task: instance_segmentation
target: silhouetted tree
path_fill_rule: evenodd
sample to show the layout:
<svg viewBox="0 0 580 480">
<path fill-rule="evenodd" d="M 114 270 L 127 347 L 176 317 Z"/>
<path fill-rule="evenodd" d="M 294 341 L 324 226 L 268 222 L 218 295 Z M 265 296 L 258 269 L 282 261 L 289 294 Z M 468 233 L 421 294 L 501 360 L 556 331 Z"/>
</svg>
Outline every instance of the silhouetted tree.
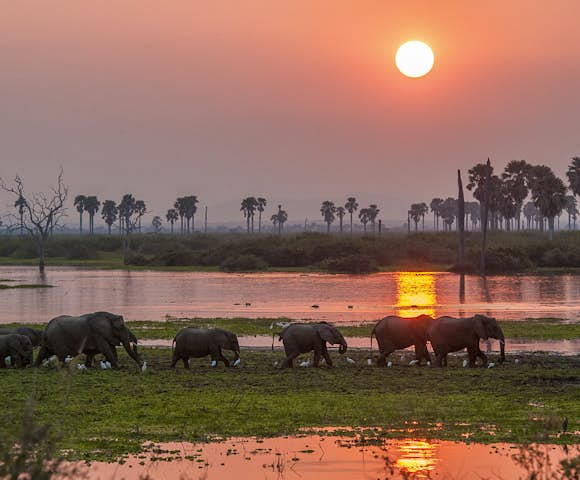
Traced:
<svg viewBox="0 0 580 480">
<path fill-rule="evenodd" d="M 336 208 L 336 212 L 337 216 L 339 219 L 339 225 L 340 233 L 343 233 L 343 219 L 346 213 L 345 207 L 340 206 Z"/>
<path fill-rule="evenodd" d="M 134 212 L 137 216 L 138 230 L 140 234 L 141 232 L 141 219 L 147 212 L 146 205 L 144 201 L 142 200 L 136 200 L 134 206 Z"/>
<path fill-rule="evenodd" d="M 191 195 L 189 196 L 183 197 L 183 201 L 185 206 L 185 215 L 187 226 L 187 233 L 193 233 L 195 230 L 195 215 L 197 211 L 197 205 L 199 201 L 195 195 Z M 191 229 L 189 228 L 191 223 Z"/>
<path fill-rule="evenodd" d="M 85 210 L 85 206 L 86 196 L 84 195 L 77 195 L 74 200 L 74 205 L 76 208 L 77 212 L 79 212 L 79 230 L 80 234 L 82 234 L 83 228 L 83 214 Z"/>
<path fill-rule="evenodd" d="M 100 206 L 100 202 L 96 196 L 86 196 L 84 203 L 84 210 L 88 213 L 89 217 L 89 233 L 92 234 L 94 233 L 94 216 L 98 211 Z"/>
<path fill-rule="evenodd" d="M 174 209 L 178 212 L 180 220 L 180 233 L 183 234 L 185 233 L 185 225 L 184 221 L 187 209 L 185 197 L 180 197 L 178 198 L 177 198 L 174 204 Z"/>
<path fill-rule="evenodd" d="M 101 214 L 103 219 L 107 225 L 108 229 L 108 234 L 111 235 L 111 230 L 112 224 L 116 221 L 118 213 L 118 209 L 115 202 L 111 200 L 105 200 L 102 207 Z"/>
<path fill-rule="evenodd" d="M 46 244 L 53 228 L 58 225 L 61 219 L 65 214 L 65 204 L 69 189 L 63 184 L 63 169 L 58 174 L 56 186 L 52 188 L 50 193 L 32 194 L 26 194 L 22 179 L 17 175 L 12 184 L 8 184 L 0 177 L 0 188 L 13 195 L 18 199 L 23 199 L 24 214 L 21 219 L 15 216 L 9 215 L 13 227 L 20 229 L 24 228 L 29 234 L 37 246 L 39 258 L 39 269 L 41 273 L 45 271 L 45 254 Z"/>
<path fill-rule="evenodd" d="M 355 197 L 348 197 L 344 207 L 349 212 L 350 216 L 350 233 L 354 232 L 353 231 L 353 213 L 357 210 L 359 205 L 358 204 Z"/>
<path fill-rule="evenodd" d="M 566 198 L 565 209 L 567 213 L 568 217 L 568 230 L 572 230 L 572 218 L 574 222 L 574 229 L 576 229 L 576 221 L 578 212 L 577 205 L 577 201 L 574 195 L 567 195 Z"/>
<path fill-rule="evenodd" d="M 267 204 L 267 200 L 266 199 L 262 197 L 258 197 L 256 206 L 257 210 L 259 213 L 259 226 L 258 231 L 260 234 L 261 230 L 261 218 Z"/>
<path fill-rule="evenodd" d="M 162 229 L 162 221 L 160 216 L 154 216 L 152 220 L 152 226 L 155 233 L 160 233 Z"/>
<path fill-rule="evenodd" d="M 327 233 L 331 232 L 330 231 L 330 225 L 334 222 L 335 218 L 336 208 L 334 202 L 328 201 L 324 201 L 321 206 L 320 211 L 324 220 L 327 225 Z"/>
<path fill-rule="evenodd" d="M 283 211 L 281 205 L 278 205 L 278 211 L 277 213 L 272 215 L 271 218 L 272 223 L 273 222 L 274 226 L 278 225 L 278 233 L 281 234 L 283 226 L 283 224 L 287 221 L 288 217 L 287 213 L 284 209 Z"/>
<path fill-rule="evenodd" d="M 491 178 L 493 175 L 493 167 L 488 164 L 480 163 L 468 170 L 468 178 L 469 182 L 466 186 L 467 190 L 473 191 L 474 198 L 480 202 L 480 215 L 482 219 L 484 219 L 483 210 L 485 207 L 485 188 L 486 178 Z M 483 231 L 483 224 L 482 229 Z"/>
<path fill-rule="evenodd" d="M 417 203 L 415 203 L 411 205 L 411 206 L 408 214 L 413 221 L 415 225 L 415 232 L 419 231 L 418 230 L 418 224 L 422 217 L 422 215 L 421 204 Z"/>
<path fill-rule="evenodd" d="M 516 210 L 515 215 L 517 219 L 517 227 L 519 231 L 521 227 L 520 219 L 524 200 L 527 198 L 529 191 L 527 184 L 528 174 L 531 167 L 525 160 L 511 160 L 506 166 L 502 175 L 502 179 L 504 182 L 504 188 L 510 199 L 515 205 Z"/>
<path fill-rule="evenodd" d="M 576 156 L 571 159 L 571 162 L 566 173 L 568 180 L 570 189 L 573 193 L 574 197 L 580 195 L 580 157 Z"/>
<path fill-rule="evenodd" d="M 439 231 L 439 219 L 441 215 L 441 213 L 440 209 L 443 202 L 443 199 L 437 197 L 432 199 L 430 203 L 431 212 L 433 213 L 434 217 L 434 229 L 435 231 Z"/>
<path fill-rule="evenodd" d="M 167 210 L 166 216 L 166 220 L 170 223 L 171 233 L 172 235 L 174 231 L 174 225 L 175 221 L 177 221 L 179 217 L 177 210 L 174 208 Z"/>
<path fill-rule="evenodd" d="M 247 233 L 253 232 L 253 219 L 257 205 L 257 201 L 255 197 L 250 196 L 243 199 L 241 203 L 241 207 L 240 210 L 242 211 L 247 223 Z M 252 224 L 252 230 L 250 226 L 251 226 Z"/>
<path fill-rule="evenodd" d="M 453 224 L 457 215 L 457 200 L 449 196 L 441 205 L 440 212 L 441 210 L 441 218 L 443 219 L 444 227 L 444 231 L 450 231 Z"/>
<path fill-rule="evenodd" d="M 363 225 L 364 231 L 366 234 L 366 226 L 370 219 L 369 215 L 369 211 L 368 208 L 362 208 L 359 212 L 359 219 Z"/>
<path fill-rule="evenodd" d="M 560 214 L 566 205 L 566 188 L 562 180 L 557 177 L 549 167 L 541 165 L 531 167 L 529 177 L 529 183 L 531 192 L 532 200 L 540 212 L 540 214 L 548 220 L 548 234 L 549 240 L 553 240 L 554 224 L 554 218 Z"/>
<path fill-rule="evenodd" d="M 527 223 L 527 229 L 531 229 L 538 220 L 539 216 L 539 212 L 537 208 L 532 201 L 528 201 L 523 208 L 523 213 L 526 219 Z"/>
<path fill-rule="evenodd" d="M 375 222 L 377 217 L 380 210 L 377 206 L 376 204 L 372 204 L 367 208 L 367 212 L 368 218 L 371 224 L 373 233 L 375 233 Z"/>
<path fill-rule="evenodd" d="M 26 207 L 26 200 L 21 196 L 19 197 L 18 197 L 14 204 L 14 207 L 18 208 L 20 228 L 20 236 L 23 236 L 24 230 L 24 222 L 23 220 Z"/>
</svg>

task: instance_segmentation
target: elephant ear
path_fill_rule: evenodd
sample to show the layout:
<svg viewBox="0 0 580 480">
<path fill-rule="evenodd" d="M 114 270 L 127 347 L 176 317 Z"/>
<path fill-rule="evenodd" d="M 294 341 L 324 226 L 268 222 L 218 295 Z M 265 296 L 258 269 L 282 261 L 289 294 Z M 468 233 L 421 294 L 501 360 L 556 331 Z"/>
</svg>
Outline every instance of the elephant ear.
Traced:
<svg viewBox="0 0 580 480">
<path fill-rule="evenodd" d="M 322 340 L 331 344 L 342 343 L 341 336 L 335 328 L 328 324 L 324 323 L 319 323 L 316 327 L 317 332 L 322 339 Z"/>
<path fill-rule="evenodd" d="M 474 328 L 475 332 L 478 336 L 484 340 L 488 340 L 488 337 L 485 325 L 486 317 L 482 315 L 476 315 L 473 317 L 474 323 Z"/>
</svg>

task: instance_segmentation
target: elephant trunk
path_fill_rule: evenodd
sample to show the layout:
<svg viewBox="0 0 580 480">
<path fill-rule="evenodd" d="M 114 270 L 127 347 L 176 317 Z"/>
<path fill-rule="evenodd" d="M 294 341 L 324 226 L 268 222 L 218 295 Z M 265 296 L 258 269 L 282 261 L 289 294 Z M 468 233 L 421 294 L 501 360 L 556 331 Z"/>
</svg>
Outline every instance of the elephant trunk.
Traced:
<svg viewBox="0 0 580 480">
<path fill-rule="evenodd" d="M 122 343 L 126 351 L 131 358 L 132 358 L 140 367 L 141 363 L 140 357 L 137 351 L 137 344 L 127 339 L 125 339 Z"/>
<path fill-rule="evenodd" d="M 347 345 L 346 340 L 345 342 L 340 344 L 339 350 L 339 354 L 344 354 L 347 350 Z"/>
</svg>

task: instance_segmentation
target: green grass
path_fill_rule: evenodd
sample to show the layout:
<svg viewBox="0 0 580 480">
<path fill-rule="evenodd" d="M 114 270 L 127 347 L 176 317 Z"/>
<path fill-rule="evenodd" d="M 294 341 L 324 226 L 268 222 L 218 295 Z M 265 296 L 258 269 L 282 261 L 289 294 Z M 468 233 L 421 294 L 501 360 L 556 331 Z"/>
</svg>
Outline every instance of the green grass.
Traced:
<svg viewBox="0 0 580 480">
<path fill-rule="evenodd" d="M 46 288 L 50 288 L 54 287 L 52 285 L 42 284 L 26 284 L 8 285 L 0 283 L 0 290 L 7 289 L 25 289 Z"/>
<path fill-rule="evenodd" d="M 449 368 L 410 367 L 396 358 L 394 368 L 384 369 L 366 366 L 366 351 L 348 352 L 358 365 L 350 365 L 333 351 L 337 368 L 279 370 L 272 365 L 283 358 L 282 351 L 243 350 L 241 369 L 209 368 L 209 359 L 195 360 L 190 371 L 168 369 L 171 350 L 148 348 L 141 351 L 151 368 L 142 375 L 124 354 L 120 371 L 94 369 L 81 373 L 72 368 L 70 394 L 67 402 L 67 372 L 47 368 L 1 371 L 0 401 L 3 405 L 0 428 L 14 435 L 28 396 L 33 396 L 36 421 L 53 423 L 63 434 L 63 448 L 71 449 L 72 458 L 93 459 L 114 459 L 125 453 L 136 453 L 144 441 L 199 441 L 215 436 L 268 436 L 292 434 L 305 427 L 346 426 L 388 428 L 392 437 L 407 437 L 411 422 L 416 422 L 414 436 L 463 441 L 467 433 L 474 442 L 526 442 L 546 433 L 544 420 L 568 418 L 570 432 L 580 431 L 580 358 L 536 355 L 518 356 L 522 362 L 516 365 L 510 358 L 504 366 L 493 369 L 464 369 L 459 366 L 460 359 L 451 359 Z M 576 443 L 579 437 L 569 434 L 556 438 L 557 428 L 542 440 L 552 443 Z"/>
<path fill-rule="evenodd" d="M 175 319 L 171 318 L 164 321 L 128 321 L 127 324 L 139 339 L 173 339 L 176 333 L 183 327 L 194 326 L 205 328 L 211 328 L 216 327 L 230 330 L 239 335 L 269 335 L 281 331 L 282 327 L 276 324 L 294 321 L 283 317 L 277 318 L 252 318 L 236 317 L 234 318 L 205 318 Z M 507 338 L 516 339 L 543 340 L 563 340 L 580 339 L 580 323 L 566 323 L 560 319 L 554 318 L 540 318 L 517 321 L 500 321 L 501 326 Z M 369 337 L 375 323 L 367 323 L 358 325 L 339 325 L 340 330 L 346 337 Z M 13 324 L 4 325 L 13 328 L 21 326 L 28 326 L 34 328 L 44 328 L 43 324 Z M 269 328 L 274 323 L 273 329 Z"/>
</svg>

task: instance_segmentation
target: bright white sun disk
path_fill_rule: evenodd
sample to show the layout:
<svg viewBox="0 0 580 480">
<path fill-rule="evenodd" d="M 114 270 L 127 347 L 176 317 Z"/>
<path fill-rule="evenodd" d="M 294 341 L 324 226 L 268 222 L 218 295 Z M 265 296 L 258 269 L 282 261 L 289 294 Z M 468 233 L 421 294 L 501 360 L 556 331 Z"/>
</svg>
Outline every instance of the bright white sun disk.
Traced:
<svg viewBox="0 0 580 480">
<path fill-rule="evenodd" d="M 432 49 L 425 43 L 418 41 L 409 41 L 400 46 L 395 57 L 395 62 L 398 69 L 406 76 L 414 78 L 420 77 L 425 75 L 432 69 L 434 62 L 434 55 Z"/>
</svg>

